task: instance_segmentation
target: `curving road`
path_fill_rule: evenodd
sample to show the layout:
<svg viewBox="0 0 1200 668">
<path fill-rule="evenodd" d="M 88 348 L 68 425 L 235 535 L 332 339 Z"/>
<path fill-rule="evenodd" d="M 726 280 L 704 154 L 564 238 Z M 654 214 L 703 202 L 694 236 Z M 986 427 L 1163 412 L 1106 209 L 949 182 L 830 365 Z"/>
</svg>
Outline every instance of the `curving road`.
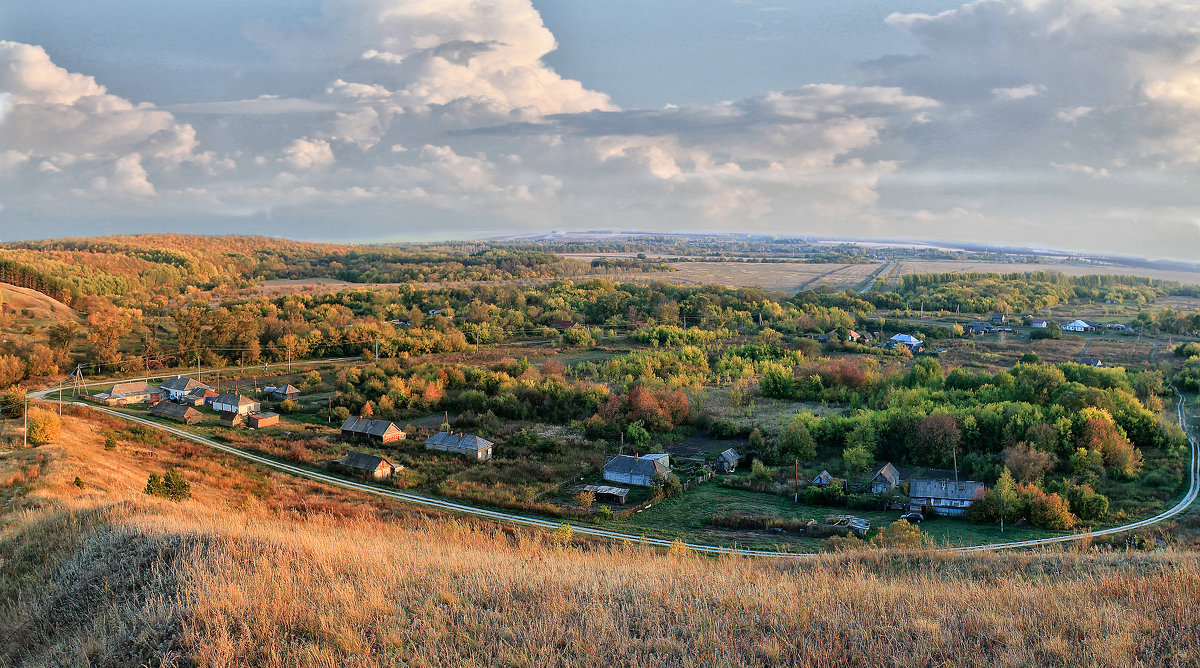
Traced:
<svg viewBox="0 0 1200 668">
<path fill-rule="evenodd" d="M 514 513 L 492 510 L 423 495 L 387 489 L 291 465 L 223 444 L 180 428 L 155 422 L 141 417 L 103 407 L 74 402 L 79 405 L 128 421 L 148 426 L 274 470 L 338 487 L 444 511 L 464 514 L 505 523 L 554 530 L 566 525 L 576 534 L 670 548 L 675 541 L 653 538 L 586 525 L 556 522 Z M 1189 469 L 1190 481 L 1188 492 L 1174 506 L 1153 517 L 1119 526 L 1088 532 L 1045 538 L 967 546 L 938 548 L 942 552 L 965 552 L 1036 547 L 1115 534 L 1159 523 L 1181 513 L 1195 501 L 1200 491 L 1200 442 L 1188 432 L 1184 411 L 1184 398 L 1180 394 L 1177 406 L 1178 420 L 1188 437 L 1191 453 Z M 811 558 L 815 553 L 796 553 L 772 550 L 759 550 L 686 542 L 685 547 L 697 552 L 713 554 L 734 554 L 754 557 Z M 31 398 L 43 399 L 57 388 L 27 394 Z"/>
</svg>

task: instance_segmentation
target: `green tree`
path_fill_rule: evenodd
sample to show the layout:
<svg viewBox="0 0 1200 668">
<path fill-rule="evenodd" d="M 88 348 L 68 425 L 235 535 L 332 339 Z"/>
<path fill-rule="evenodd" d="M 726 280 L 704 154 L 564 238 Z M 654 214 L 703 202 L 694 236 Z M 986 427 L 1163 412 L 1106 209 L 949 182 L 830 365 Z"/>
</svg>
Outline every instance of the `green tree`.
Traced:
<svg viewBox="0 0 1200 668">
<path fill-rule="evenodd" d="M 865 451 L 873 456 L 876 451 L 878 443 L 878 435 L 872 423 L 868 420 L 863 420 L 847 434 L 845 441 L 845 445 L 847 449 L 857 448 Z"/>
<path fill-rule="evenodd" d="M 1005 467 L 993 489 L 996 498 L 1000 504 L 1000 513 L 1001 529 L 1003 532 L 1004 522 L 1008 514 L 1017 510 L 1016 506 L 1017 496 L 1016 490 L 1017 488 L 1016 483 L 1009 469 Z"/>
<path fill-rule="evenodd" d="M 649 446 L 651 438 L 650 433 L 642 426 L 642 422 L 638 421 L 628 425 L 626 431 L 626 438 L 633 447 L 638 448 L 644 448 Z"/>
<path fill-rule="evenodd" d="M 797 459 L 803 461 L 813 461 L 816 457 L 816 443 L 808 429 L 802 422 L 792 421 L 782 429 L 779 446 L 779 455 L 785 459 Z"/>
<path fill-rule="evenodd" d="M 860 445 L 844 448 L 843 455 L 844 464 L 848 473 L 861 473 L 866 471 L 872 467 L 874 463 L 874 456 L 872 452 Z"/>
</svg>

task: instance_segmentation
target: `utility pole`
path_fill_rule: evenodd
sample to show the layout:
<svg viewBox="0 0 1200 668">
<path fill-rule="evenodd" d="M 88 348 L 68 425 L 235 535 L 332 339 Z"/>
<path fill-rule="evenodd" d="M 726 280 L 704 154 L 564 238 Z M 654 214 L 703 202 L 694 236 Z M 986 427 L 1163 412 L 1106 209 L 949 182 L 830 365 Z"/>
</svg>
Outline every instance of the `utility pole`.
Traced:
<svg viewBox="0 0 1200 668">
<path fill-rule="evenodd" d="M 327 424 L 331 422 L 331 409 L 332 395 L 327 398 Z"/>
<path fill-rule="evenodd" d="M 201 362 L 200 353 L 198 348 L 196 352 L 197 364 L 197 381 L 200 382 L 201 380 Z"/>
<path fill-rule="evenodd" d="M 28 440 L 27 436 L 28 428 L 28 397 L 25 397 L 24 424 L 23 442 L 25 447 L 28 447 Z"/>
<path fill-rule="evenodd" d="M 799 492 L 800 488 L 800 484 L 798 462 L 798 457 L 793 461 L 795 461 L 795 485 L 796 489 L 795 496 L 795 502 L 799 503 L 798 502 Z"/>
<path fill-rule="evenodd" d="M 289 375 L 292 371 L 292 353 L 289 349 L 288 356 L 288 367 Z"/>
<path fill-rule="evenodd" d="M 957 464 L 956 451 L 956 444 L 952 449 L 954 466 L 955 480 L 957 482 L 959 481 Z"/>
<path fill-rule="evenodd" d="M 58 412 L 60 419 L 62 415 L 62 383 L 60 383 L 58 389 Z"/>
</svg>

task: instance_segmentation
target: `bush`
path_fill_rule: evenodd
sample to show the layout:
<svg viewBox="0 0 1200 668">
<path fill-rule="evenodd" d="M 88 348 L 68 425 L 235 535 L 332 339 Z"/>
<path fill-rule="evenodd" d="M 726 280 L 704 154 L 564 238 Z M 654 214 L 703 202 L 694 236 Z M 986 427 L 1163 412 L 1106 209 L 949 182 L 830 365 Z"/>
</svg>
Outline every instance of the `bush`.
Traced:
<svg viewBox="0 0 1200 668">
<path fill-rule="evenodd" d="M 337 420 L 343 422 L 350 417 L 350 410 L 346 407 L 340 406 L 334 408 L 332 412 L 333 417 Z"/>
<path fill-rule="evenodd" d="M 299 410 L 300 404 L 294 400 L 288 399 L 278 403 L 278 409 L 280 413 L 287 415 L 292 414 Z"/>
<path fill-rule="evenodd" d="M 738 438 L 742 432 L 734 421 L 724 419 L 713 420 L 709 427 L 708 432 L 713 438 L 725 440 Z"/>
<path fill-rule="evenodd" d="M 1061 328 L 1059 326 L 1052 324 L 1047 324 L 1046 328 L 1035 329 L 1030 333 L 1030 340 L 1057 339 L 1061 339 L 1063 335 Z"/>
<path fill-rule="evenodd" d="M 60 436 L 62 424 L 61 420 L 56 413 L 38 408 L 34 408 L 29 411 L 27 436 L 30 444 L 37 445 L 42 445 L 52 442 Z"/>
<path fill-rule="evenodd" d="M 808 505 L 831 506 L 843 506 L 845 499 L 845 491 L 841 484 L 835 483 L 822 488 L 820 487 L 811 485 L 805 488 L 802 497 L 803 502 Z"/>
<path fill-rule="evenodd" d="M 153 472 L 149 476 L 148 481 L 143 493 L 149 495 L 165 498 L 174 501 L 181 501 L 191 497 L 190 484 L 172 467 L 163 477 Z"/>
<path fill-rule="evenodd" d="M 916 525 L 904 520 L 897 520 L 877 534 L 871 540 L 871 545 L 888 548 L 913 549 L 920 548 L 924 541 L 924 537 L 921 531 Z"/>
<path fill-rule="evenodd" d="M 15 418 L 20 418 L 24 417 L 26 404 L 24 393 L 18 389 L 14 388 L 7 391 L 0 400 L 0 407 L 6 415 Z"/>
</svg>

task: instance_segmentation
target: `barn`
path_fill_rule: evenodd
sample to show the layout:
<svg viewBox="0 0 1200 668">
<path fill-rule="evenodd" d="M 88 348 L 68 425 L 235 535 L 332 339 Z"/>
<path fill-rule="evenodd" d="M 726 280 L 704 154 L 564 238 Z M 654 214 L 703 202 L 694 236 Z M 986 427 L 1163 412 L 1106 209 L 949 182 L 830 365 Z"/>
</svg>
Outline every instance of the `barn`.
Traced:
<svg viewBox="0 0 1200 668">
<path fill-rule="evenodd" d="M 910 511 L 939 515 L 956 516 L 964 514 L 976 497 L 984 492 L 985 488 L 984 483 L 973 481 L 954 481 L 943 479 L 926 479 L 914 478 L 909 482 Z"/>
<path fill-rule="evenodd" d="M 192 425 L 200 422 L 202 418 L 202 414 L 193 407 L 170 402 L 160 402 L 149 408 L 150 413 L 157 416 L 177 421 L 185 424 Z"/>
<path fill-rule="evenodd" d="M 370 477 L 376 480 L 381 480 L 391 477 L 394 473 L 399 468 L 384 458 L 379 456 L 352 451 L 342 458 L 334 460 L 335 463 L 356 474 Z"/>
<path fill-rule="evenodd" d="M 668 455 L 664 454 L 641 455 L 643 456 L 618 455 L 610 458 L 603 468 L 603 478 L 609 481 L 647 487 L 653 486 L 655 478 L 659 476 L 665 476 L 671 472 Z"/>
<path fill-rule="evenodd" d="M 456 434 L 452 432 L 440 432 L 428 438 L 425 442 L 426 449 L 443 451 L 461 454 L 473 459 L 486 460 L 491 458 L 493 442 L 478 436 L 470 434 Z"/>
<path fill-rule="evenodd" d="M 386 420 L 355 417 L 351 416 L 343 423 L 340 429 L 342 435 L 349 438 L 361 438 L 382 443 L 392 443 L 406 439 L 406 433 L 393 423 Z"/>
</svg>

